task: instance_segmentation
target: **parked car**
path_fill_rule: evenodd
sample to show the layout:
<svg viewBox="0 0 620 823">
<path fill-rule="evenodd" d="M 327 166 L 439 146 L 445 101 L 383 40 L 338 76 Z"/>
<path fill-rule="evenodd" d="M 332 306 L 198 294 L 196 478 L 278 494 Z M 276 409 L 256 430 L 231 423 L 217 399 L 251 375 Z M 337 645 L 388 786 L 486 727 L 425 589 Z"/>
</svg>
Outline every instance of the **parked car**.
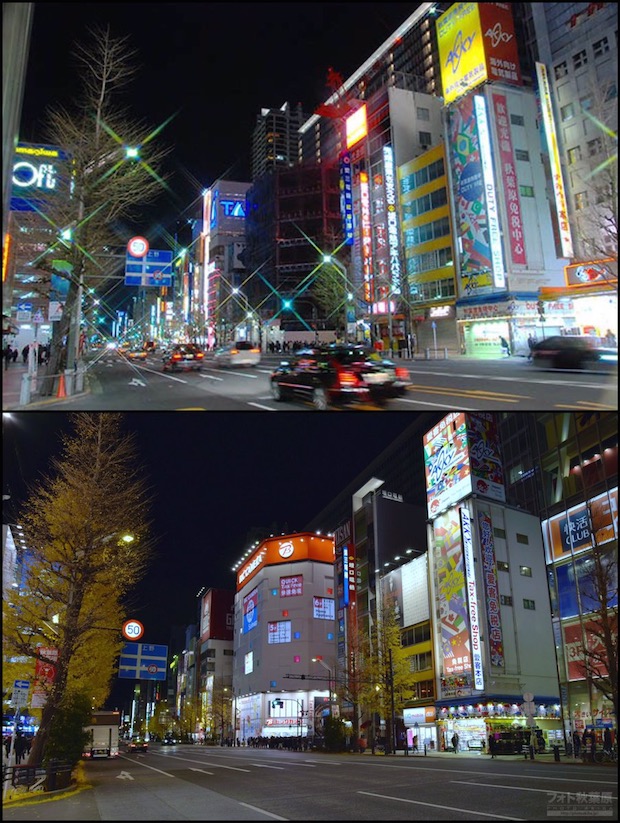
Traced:
<svg viewBox="0 0 620 823">
<path fill-rule="evenodd" d="M 163 371 L 190 370 L 200 370 L 204 361 L 204 354 L 201 348 L 197 344 L 176 344 L 164 352 L 163 357 Z"/>
<path fill-rule="evenodd" d="M 532 361 L 535 366 L 542 368 L 568 369 L 579 370 L 609 370 L 617 367 L 617 348 L 596 345 L 597 339 L 586 336 L 566 335 L 558 335 L 549 337 L 534 344 L 532 351 Z"/>
<path fill-rule="evenodd" d="M 403 396 L 410 381 L 407 369 L 397 366 L 391 361 L 363 346 L 334 344 L 329 346 L 299 350 L 294 357 L 281 363 L 271 376 L 271 392 L 274 399 L 280 401 L 293 396 L 311 401 L 318 410 L 325 410 L 329 405 L 358 401 L 382 404 L 391 398 Z"/>
<path fill-rule="evenodd" d="M 260 362 L 261 354 L 260 349 L 256 347 L 251 343 L 247 341 L 239 341 L 227 344 L 215 350 L 214 355 L 214 362 L 219 367 L 225 367 L 256 366 Z"/>
<path fill-rule="evenodd" d="M 138 751 L 147 752 L 148 750 L 148 743 L 144 738 L 138 737 L 134 737 L 129 741 L 128 746 L 128 752 L 134 752 Z"/>
</svg>

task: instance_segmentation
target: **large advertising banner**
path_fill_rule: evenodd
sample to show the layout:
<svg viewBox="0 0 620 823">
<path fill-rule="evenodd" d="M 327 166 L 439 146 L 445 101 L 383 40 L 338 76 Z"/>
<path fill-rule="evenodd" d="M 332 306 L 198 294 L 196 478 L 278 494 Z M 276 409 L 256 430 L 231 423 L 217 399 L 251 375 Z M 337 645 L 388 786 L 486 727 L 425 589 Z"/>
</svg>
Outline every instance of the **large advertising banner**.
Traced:
<svg viewBox="0 0 620 823">
<path fill-rule="evenodd" d="M 234 593 L 219 589 L 210 589 L 203 595 L 201 606 L 200 631 L 200 638 L 202 642 L 209 639 L 232 640 L 234 633 Z"/>
<path fill-rule="evenodd" d="M 582 552 L 592 547 L 594 540 L 598 546 L 618 537 L 618 488 L 616 487 L 608 493 L 604 493 L 591 499 L 589 503 L 583 502 L 542 522 L 543 538 L 545 546 L 547 563 L 551 563 Z"/>
<path fill-rule="evenodd" d="M 243 630 L 244 634 L 253 629 L 258 625 L 258 589 L 256 588 L 243 598 Z"/>
<path fill-rule="evenodd" d="M 492 98 L 494 117 L 497 133 L 497 145 L 500 164 L 500 172 L 503 183 L 504 197 L 507 219 L 507 227 L 512 263 L 526 265 L 526 260 L 522 219 L 511 132 L 506 95 L 492 93 Z"/>
<path fill-rule="evenodd" d="M 467 413 L 466 417 L 472 488 L 473 492 L 500 502 L 505 502 L 506 498 L 503 467 L 500 454 L 500 446 L 499 435 L 494 415 L 490 413 L 482 412 L 478 413 Z"/>
<path fill-rule="evenodd" d="M 458 508 L 453 508 L 437 517 L 433 524 L 434 561 L 436 580 L 436 593 L 440 632 L 441 656 L 440 666 L 445 677 L 449 678 L 470 673 L 472 668 L 469 625 L 464 563 L 459 512 Z"/>
<path fill-rule="evenodd" d="M 352 245 L 354 241 L 353 191 L 352 182 L 351 155 L 346 151 L 341 154 L 339 168 L 340 206 L 344 232 L 344 245 Z"/>
<path fill-rule="evenodd" d="M 568 680 L 570 681 L 587 679 L 586 674 L 583 631 L 580 622 L 563 626 L 564 642 Z M 589 621 L 584 625 L 585 635 L 585 641 L 589 650 L 594 653 L 599 652 L 602 659 L 606 658 L 605 650 L 599 638 L 594 632 L 601 630 L 594 621 Z M 608 671 L 603 663 L 597 663 L 591 657 L 588 662 L 591 667 L 599 676 L 604 677 L 608 675 Z"/>
<path fill-rule="evenodd" d="M 485 597 L 488 629 L 487 638 L 491 665 L 501 667 L 505 665 L 500 609 L 500 603 L 497 574 L 497 569 L 491 518 L 483 512 L 479 512 L 478 517 Z"/>
<path fill-rule="evenodd" d="M 491 248 L 489 241 L 489 228 L 486 210 L 483 171 L 473 95 L 461 99 L 451 108 L 449 129 L 453 175 L 455 187 L 454 197 L 457 222 L 456 232 L 461 246 L 461 272 L 463 277 L 481 272 L 488 272 L 492 270 Z M 462 293 L 475 289 L 476 293 L 488 290 L 472 279 L 460 284 Z"/>
<path fill-rule="evenodd" d="M 452 5 L 437 21 L 437 33 L 444 101 L 448 104 L 487 80 L 492 80 L 520 86 L 521 79 L 517 45 L 510 3 L 472 3 L 460 2 Z"/>
<path fill-rule="evenodd" d="M 424 436 L 424 457 L 426 481 L 428 517 L 432 518 L 471 493 L 472 487 L 469 452 L 467 446 L 467 431 L 465 414 L 456 412 L 448 415 Z"/>
<path fill-rule="evenodd" d="M 481 628 L 475 571 L 474 565 L 472 528 L 470 515 L 467 508 L 461 507 L 460 512 L 463 553 L 466 581 L 472 664 L 474 683 L 474 687 L 479 690 L 484 689 L 484 683 L 481 638 Z"/>
</svg>

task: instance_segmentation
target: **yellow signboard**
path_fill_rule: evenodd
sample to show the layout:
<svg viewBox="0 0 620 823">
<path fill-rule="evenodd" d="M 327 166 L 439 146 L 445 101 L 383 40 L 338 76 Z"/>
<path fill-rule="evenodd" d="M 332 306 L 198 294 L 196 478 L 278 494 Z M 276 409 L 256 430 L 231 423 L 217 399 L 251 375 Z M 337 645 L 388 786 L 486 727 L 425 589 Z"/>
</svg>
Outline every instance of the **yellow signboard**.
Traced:
<svg viewBox="0 0 620 823">
<path fill-rule="evenodd" d="M 461 2 L 454 5 L 437 20 L 437 30 L 444 102 L 448 104 L 488 79 L 483 36 L 480 19 L 478 4 Z"/>
</svg>

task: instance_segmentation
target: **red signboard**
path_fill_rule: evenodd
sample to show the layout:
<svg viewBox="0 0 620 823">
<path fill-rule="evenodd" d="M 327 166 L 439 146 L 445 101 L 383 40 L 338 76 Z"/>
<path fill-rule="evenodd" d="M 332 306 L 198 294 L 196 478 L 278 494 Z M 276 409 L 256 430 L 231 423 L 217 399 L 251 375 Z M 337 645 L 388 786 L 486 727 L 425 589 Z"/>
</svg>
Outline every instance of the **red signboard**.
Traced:
<svg viewBox="0 0 620 823">
<path fill-rule="evenodd" d="M 526 265 L 523 225 L 520 206 L 519 191 L 517 180 L 511 130 L 506 96 L 494 93 L 492 97 L 498 141 L 497 142 L 500 160 L 500 172 L 503 180 L 504 196 L 508 223 L 507 226 L 513 263 Z"/>
<path fill-rule="evenodd" d="M 200 637 L 203 642 L 208 639 L 223 640 L 232 640 L 234 632 L 234 592 L 218 589 L 209 589 L 203 596 L 201 604 Z"/>
<path fill-rule="evenodd" d="M 480 28 L 484 41 L 484 49 L 487 72 L 487 79 L 515 85 L 522 85 L 522 80 L 520 70 L 517 41 L 510 3 L 477 3 L 480 21 Z"/>
</svg>

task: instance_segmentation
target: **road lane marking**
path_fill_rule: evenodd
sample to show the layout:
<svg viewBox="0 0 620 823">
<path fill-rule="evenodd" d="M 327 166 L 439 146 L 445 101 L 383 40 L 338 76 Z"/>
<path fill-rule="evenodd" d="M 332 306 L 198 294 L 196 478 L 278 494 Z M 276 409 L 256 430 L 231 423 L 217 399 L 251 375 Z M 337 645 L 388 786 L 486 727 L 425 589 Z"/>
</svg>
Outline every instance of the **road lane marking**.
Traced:
<svg viewBox="0 0 620 823">
<path fill-rule="evenodd" d="M 421 393 L 442 394 L 447 394 L 453 396 L 461 396 L 478 399 L 486 398 L 497 399 L 511 399 L 511 403 L 519 400 L 530 399 L 528 395 L 508 394 L 500 394 L 494 391 L 471 389 L 463 389 L 447 387 L 435 387 L 411 384 L 407 386 L 408 391 L 420 391 Z"/>
<path fill-rule="evenodd" d="M 395 801 L 428 807 L 437 809 L 453 811 L 454 812 L 467 813 L 484 817 L 490 817 L 496 819 L 514 820 L 516 821 L 525 820 L 525 818 L 520 818 L 501 815 L 494 813 L 487 813 L 476 810 L 470 810 L 463 808 L 446 806 L 444 805 L 429 803 L 401 798 L 394 796 L 389 796 L 370 792 L 360 791 L 359 794 Z"/>
<path fill-rule="evenodd" d="M 146 764 L 140 761 L 133 760 L 133 759 L 125 756 L 121 754 L 122 755 L 118 755 L 123 759 L 127 760 L 130 762 L 145 768 L 150 769 L 164 775 L 171 777 L 176 777 L 169 773 Z"/>
<path fill-rule="evenodd" d="M 555 789 L 537 789 L 525 787 L 520 787 L 512 785 L 507 785 L 496 783 L 491 784 L 479 782 L 459 781 L 449 781 L 455 783 L 470 786 L 479 786 L 496 788 L 502 788 L 519 791 L 525 791 L 550 794 L 549 793 L 555 794 L 558 791 Z M 579 797 L 600 797 L 600 792 L 590 794 L 579 791 Z"/>
<path fill-rule="evenodd" d="M 273 819 L 280 820 L 288 820 L 288 819 L 266 811 L 260 808 L 253 805 L 242 802 L 239 804 L 244 807 L 257 812 L 265 815 Z"/>
<path fill-rule="evenodd" d="M 418 400 L 413 400 L 408 398 L 400 397 L 398 401 L 416 405 L 433 406 L 431 407 L 445 409 L 447 404 L 441 404 Z M 477 411 L 479 407 L 465 407 L 461 404 L 459 404 L 458 409 L 454 409 L 456 412 L 457 410 L 464 411 Z"/>
<path fill-rule="evenodd" d="M 269 407 L 263 405 L 258 403 L 252 402 L 248 402 L 248 405 L 253 406 L 260 409 L 270 411 L 276 411 L 276 409 Z"/>
<path fill-rule="evenodd" d="M 190 766 L 190 770 L 193 771 L 202 773 L 213 776 L 214 774 L 213 772 L 205 771 L 207 770 L 191 767 Z"/>
<path fill-rule="evenodd" d="M 271 769 L 284 770 L 284 767 L 277 766 L 264 764 L 255 763 L 251 763 L 251 766 L 252 765 L 259 768 L 267 768 Z"/>
<path fill-rule="evenodd" d="M 236 767 L 228 766 L 207 762 L 205 763 L 199 760 L 187 758 L 174 754 L 166 754 L 153 752 L 153 756 L 168 757 L 172 757 L 176 761 L 198 762 L 205 766 L 209 766 L 213 768 L 222 768 L 237 771 L 248 773 L 251 773 L 251 770 Z"/>
<path fill-rule="evenodd" d="M 206 374 L 199 372 L 199 376 L 204 379 L 208 379 L 218 381 L 223 381 L 224 378 L 218 376 L 207 374 Z"/>
</svg>

